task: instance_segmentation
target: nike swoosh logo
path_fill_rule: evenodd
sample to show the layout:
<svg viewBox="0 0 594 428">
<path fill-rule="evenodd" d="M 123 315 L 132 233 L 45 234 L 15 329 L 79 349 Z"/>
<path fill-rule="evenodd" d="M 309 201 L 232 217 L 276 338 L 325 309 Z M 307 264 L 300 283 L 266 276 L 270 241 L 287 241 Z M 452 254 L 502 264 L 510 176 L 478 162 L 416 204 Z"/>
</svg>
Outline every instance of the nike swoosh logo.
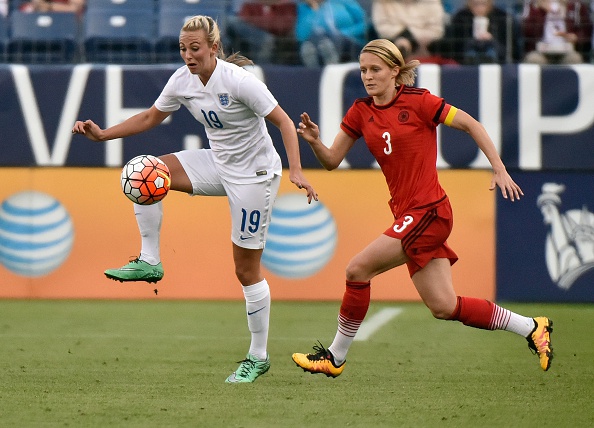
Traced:
<svg viewBox="0 0 594 428">
<path fill-rule="evenodd" d="M 251 315 L 252 315 L 260 311 L 261 311 L 267 307 L 265 306 L 263 307 L 251 312 L 248 311 L 248 316 Z"/>
<path fill-rule="evenodd" d="M 249 236 L 247 237 L 243 237 L 245 236 L 240 235 L 240 240 L 242 240 L 242 241 L 251 238 Z"/>
<path fill-rule="evenodd" d="M 188 97 L 184 96 L 184 99 L 189 100 L 194 98 L 196 97 L 190 96 L 192 97 Z"/>
</svg>

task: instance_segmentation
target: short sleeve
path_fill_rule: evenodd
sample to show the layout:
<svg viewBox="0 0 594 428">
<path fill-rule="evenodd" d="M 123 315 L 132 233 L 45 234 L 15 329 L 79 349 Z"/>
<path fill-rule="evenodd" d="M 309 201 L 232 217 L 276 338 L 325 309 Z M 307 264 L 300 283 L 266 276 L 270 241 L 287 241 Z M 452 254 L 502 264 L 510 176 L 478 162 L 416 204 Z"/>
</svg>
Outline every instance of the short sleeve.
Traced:
<svg viewBox="0 0 594 428">
<path fill-rule="evenodd" d="M 170 112 L 177 111 L 182 105 L 176 93 L 175 89 L 177 80 L 176 78 L 176 74 L 172 75 L 163 89 L 161 93 L 157 99 L 154 104 L 156 108 L 160 111 L 165 112 Z"/>
<path fill-rule="evenodd" d="M 244 78 L 241 79 L 237 86 L 238 99 L 251 109 L 257 116 L 266 117 L 278 104 L 278 102 L 266 85 L 251 73 L 247 73 Z"/>
<path fill-rule="evenodd" d="M 362 135 L 361 116 L 357 100 L 348 110 L 343 119 L 340 126 L 343 131 L 353 138 L 356 139 L 360 138 Z"/>
</svg>

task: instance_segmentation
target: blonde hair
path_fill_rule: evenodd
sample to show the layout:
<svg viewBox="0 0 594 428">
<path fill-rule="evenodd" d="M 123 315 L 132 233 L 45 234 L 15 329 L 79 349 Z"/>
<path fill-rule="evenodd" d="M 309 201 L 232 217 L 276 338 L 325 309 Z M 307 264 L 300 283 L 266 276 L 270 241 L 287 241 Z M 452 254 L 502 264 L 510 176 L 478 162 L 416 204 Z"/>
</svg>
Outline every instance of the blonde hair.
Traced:
<svg viewBox="0 0 594 428">
<path fill-rule="evenodd" d="M 246 65 L 254 65 L 253 61 L 246 57 L 238 53 L 234 53 L 226 57 L 224 53 L 219 26 L 216 21 L 212 17 L 203 15 L 196 15 L 187 19 L 180 31 L 190 32 L 204 30 L 206 34 L 208 45 L 212 47 L 215 43 L 218 45 L 217 58 L 237 65 L 242 67 Z"/>
<path fill-rule="evenodd" d="M 360 53 L 370 53 L 376 55 L 390 67 L 399 67 L 400 71 L 396 79 L 396 84 L 414 86 L 416 75 L 416 69 L 421 63 L 417 60 L 412 60 L 406 63 L 401 52 L 395 44 L 389 40 L 385 39 L 376 39 L 367 43 L 362 49 Z"/>
</svg>

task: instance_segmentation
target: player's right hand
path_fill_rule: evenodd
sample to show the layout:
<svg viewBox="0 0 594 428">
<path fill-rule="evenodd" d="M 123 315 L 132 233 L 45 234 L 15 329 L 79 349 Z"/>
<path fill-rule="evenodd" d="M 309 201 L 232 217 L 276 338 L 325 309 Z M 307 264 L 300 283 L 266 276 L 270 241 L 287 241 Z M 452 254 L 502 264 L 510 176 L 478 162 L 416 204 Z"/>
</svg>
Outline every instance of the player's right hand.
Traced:
<svg viewBox="0 0 594 428">
<path fill-rule="evenodd" d="M 305 112 L 300 115 L 301 121 L 297 129 L 297 133 L 309 143 L 312 143 L 319 139 L 320 134 L 318 125 L 312 121 L 308 114 Z"/>
<path fill-rule="evenodd" d="M 72 134 L 81 134 L 93 141 L 102 141 L 100 135 L 102 131 L 100 127 L 91 120 L 90 119 L 85 121 L 76 121 L 72 129 Z"/>
</svg>

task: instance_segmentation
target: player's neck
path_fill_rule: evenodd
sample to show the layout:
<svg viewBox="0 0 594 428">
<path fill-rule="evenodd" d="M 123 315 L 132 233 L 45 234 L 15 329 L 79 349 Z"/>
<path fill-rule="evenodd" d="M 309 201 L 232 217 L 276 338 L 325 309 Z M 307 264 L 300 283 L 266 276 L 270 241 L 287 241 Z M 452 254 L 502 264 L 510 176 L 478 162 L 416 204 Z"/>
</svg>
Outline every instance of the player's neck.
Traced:
<svg viewBox="0 0 594 428">
<path fill-rule="evenodd" d="M 376 105 L 380 106 L 388 104 L 394 99 L 397 93 L 398 88 L 396 87 L 395 87 L 388 90 L 384 93 L 373 97 L 373 100 Z"/>
<path fill-rule="evenodd" d="M 217 60 L 215 57 L 212 66 L 207 69 L 205 69 L 201 72 L 198 75 L 199 78 L 204 86 L 206 86 L 215 69 L 217 65 Z"/>
</svg>

